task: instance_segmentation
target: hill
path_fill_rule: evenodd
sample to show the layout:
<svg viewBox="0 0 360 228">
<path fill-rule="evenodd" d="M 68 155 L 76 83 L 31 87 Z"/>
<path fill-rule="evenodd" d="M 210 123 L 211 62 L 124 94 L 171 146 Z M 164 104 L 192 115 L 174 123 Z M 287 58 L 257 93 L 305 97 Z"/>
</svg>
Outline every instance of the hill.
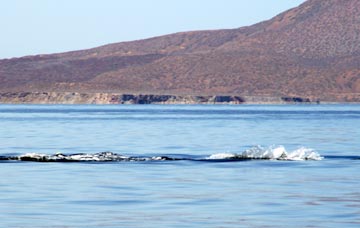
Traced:
<svg viewBox="0 0 360 228">
<path fill-rule="evenodd" d="M 113 93 L 187 95 L 201 95 L 210 96 L 217 95 L 275 97 L 277 96 L 304 97 L 314 100 L 335 101 L 360 101 L 360 0 L 309 0 L 298 7 L 289 10 L 269 20 L 251 26 L 225 30 L 184 32 L 137 41 L 111 44 L 91 49 L 57 54 L 30 56 L 19 58 L 0 60 L 0 93 L 39 92 Z"/>
</svg>

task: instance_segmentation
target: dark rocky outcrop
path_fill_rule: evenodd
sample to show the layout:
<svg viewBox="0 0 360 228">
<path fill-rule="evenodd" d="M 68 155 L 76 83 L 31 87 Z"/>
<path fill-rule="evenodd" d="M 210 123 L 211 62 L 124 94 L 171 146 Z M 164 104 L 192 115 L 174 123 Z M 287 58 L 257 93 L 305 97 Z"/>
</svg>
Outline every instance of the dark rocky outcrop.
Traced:
<svg viewBox="0 0 360 228">
<path fill-rule="evenodd" d="M 165 103 L 172 100 L 176 100 L 176 96 L 166 95 L 135 95 L 125 94 L 120 96 L 118 101 L 116 102 L 120 103 L 125 104 L 123 103 L 142 104 L 163 103 Z"/>
<path fill-rule="evenodd" d="M 286 102 L 302 103 L 305 102 L 311 102 L 309 98 L 293 97 L 282 97 L 281 99 Z"/>
</svg>

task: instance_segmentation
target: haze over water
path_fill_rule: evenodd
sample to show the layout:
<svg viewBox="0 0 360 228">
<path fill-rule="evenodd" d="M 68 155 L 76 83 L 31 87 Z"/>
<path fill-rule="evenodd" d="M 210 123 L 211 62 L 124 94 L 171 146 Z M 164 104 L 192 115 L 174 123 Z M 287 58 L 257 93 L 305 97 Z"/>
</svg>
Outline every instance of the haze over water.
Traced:
<svg viewBox="0 0 360 228">
<path fill-rule="evenodd" d="M 79 162 L 33 162 L 10 160 L 0 161 L 2 176 L 0 183 L 0 227 L 234 227 L 360 227 L 360 177 L 359 173 L 360 157 L 360 105 L 303 105 L 281 106 L 244 105 L 236 106 L 208 105 L 181 106 L 141 105 L 100 106 L 88 105 L 0 105 L 0 157 L 22 157 L 26 154 L 48 156 L 61 152 L 64 156 L 81 153 L 91 160 Z M 110 151 L 113 155 L 143 159 L 103 161 L 95 160 L 98 152 Z M 263 156 L 261 160 L 248 160 L 234 159 L 234 155 L 245 155 Z M 280 151 L 293 159 L 284 160 L 270 157 Z M 319 155 L 320 159 L 311 159 L 310 152 Z M 253 152 L 261 145 L 261 151 Z M 175 160 L 161 159 L 167 157 Z"/>
</svg>

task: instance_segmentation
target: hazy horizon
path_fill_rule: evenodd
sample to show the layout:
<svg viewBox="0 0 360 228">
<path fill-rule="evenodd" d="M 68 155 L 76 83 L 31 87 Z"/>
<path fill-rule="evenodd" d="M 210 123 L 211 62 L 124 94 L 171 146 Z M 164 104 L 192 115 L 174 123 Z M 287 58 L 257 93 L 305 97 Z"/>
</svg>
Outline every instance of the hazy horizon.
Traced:
<svg viewBox="0 0 360 228">
<path fill-rule="evenodd" d="M 170 2 L 163 0 L 156 0 L 149 2 L 139 0 L 125 3 L 116 0 L 96 1 L 89 2 L 84 0 L 72 1 L 68 0 L 60 1 L 34 0 L 30 1 L 20 0 L 3 2 L 3 11 L 0 15 L 0 24 L 3 29 L 2 36 L 0 59 L 40 54 L 46 54 L 85 49 L 112 43 L 142 39 L 179 32 L 198 30 L 227 29 L 247 26 L 271 18 L 284 11 L 297 6 L 306 0 L 280 0 L 276 2 L 257 0 L 251 2 L 231 0 L 219 2 L 208 2 L 204 0 L 194 2 L 186 1 Z"/>
</svg>

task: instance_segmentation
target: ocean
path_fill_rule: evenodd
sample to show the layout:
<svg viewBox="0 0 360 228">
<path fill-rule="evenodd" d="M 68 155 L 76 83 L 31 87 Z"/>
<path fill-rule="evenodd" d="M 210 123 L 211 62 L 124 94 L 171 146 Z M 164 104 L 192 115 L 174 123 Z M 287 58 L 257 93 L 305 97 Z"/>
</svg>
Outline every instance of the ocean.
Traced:
<svg viewBox="0 0 360 228">
<path fill-rule="evenodd" d="M 0 105 L 0 227 L 206 227 L 360 227 L 360 105 L 332 105 L 17 105 Z"/>
</svg>

